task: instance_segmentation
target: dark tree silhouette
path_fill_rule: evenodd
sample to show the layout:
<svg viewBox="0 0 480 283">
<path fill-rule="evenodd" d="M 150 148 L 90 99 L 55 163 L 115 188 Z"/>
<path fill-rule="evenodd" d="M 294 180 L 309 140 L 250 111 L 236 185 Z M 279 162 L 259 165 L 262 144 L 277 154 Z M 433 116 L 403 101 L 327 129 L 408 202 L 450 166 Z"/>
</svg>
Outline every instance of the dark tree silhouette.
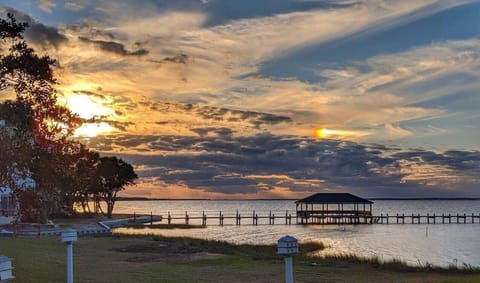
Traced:
<svg viewBox="0 0 480 283">
<path fill-rule="evenodd" d="M 117 199 L 117 193 L 125 188 L 125 186 L 134 184 L 134 180 L 138 178 L 132 166 L 121 159 L 114 157 L 102 157 L 98 166 L 96 178 L 98 192 L 106 203 L 107 207 L 107 216 L 111 218 L 114 206 Z"/>
<path fill-rule="evenodd" d="M 29 121 L 30 130 L 39 146 L 62 149 L 73 144 L 65 142 L 82 123 L 81 119 L 65 107 L 58 105 L 56 91 L 54 87 L 56 83 L 52 68 L 57 62 L 47 55 L 41 56 L 37 55 L 33 49 L 29 47 L 23 37 L 23 33 L 28 26 L 26 23 L 17 23 L 13 15 L 8 13 L 7 19 L 0 19 L 0 92 L 10 89 L 15 92 L 17 100 L 13 104 L 18 104 L 17 108 L 26 108 L 24 120 Z"/>
<path fill-rule="evenodd" d="M 6 19 L 0 19 L 0 93 L 15 93 L 16 101 L 6 101 L 0 105 L 0 119 L 3 125 L 0 130 L 1 152 L 0 165 L 2 169 L 0 175 L 0 186 L 9 187 L 13 192 L 14 197 L 22 204 L 22 209 L 25 214 L 19 217 L 44 219 L 48 213 L 52 211 L 52 205 L 59 194 L 56 190 L 57 184 L 54 172 L 57 154 L 67 152 L 75 152 L 78 148 L 79 144 L 68 139 L 83 121 L 66 108 L 57 104 L 57 97 L 55 87 L 56 81 L 53 74 L 53 67 L 56 61 L 46 55 L 40 56 L 24 41 L 23 34 L 28 25 L 24 23 L 18 23 L 12 14 L 8 14 Z M 31 182 L 24 182 L 20 181 L 35 178 L 34 191 Z M 38 212 L 43 216 L 32 216 L 34 211 Z"/>
<path fill-rule="evenodd" d="M 17 23 L 12 14 L 8 14 L 6 19 L 0 19 L 0 94 L 11 91 L 15 94 L 16 100 L 0 104 L 0 130 L 0 187 L 10 187 L 14 196 L 20 204 L 20 219 L 45 222 L 50 215 L 60 213 L 75 214 L 74 204 L 80 203 L 85 212 L 90 212 L 89 201 L 94 200 L 96 213 L 101 199 L 107 203 L 107 215 L 111 217 L 118 192 L 134 182 L 137 177 L 131 165 L 115 157 L 100 157 L 99 153 L 88 149 L 70 138 L 83 121 L 68 109 L 58 105 L 55 87 L 56 82 L 53 71 L 56 61 L 47 55 L 39 56 L 27 44 L 23 37 L 27 23 Z M 28 179 L 34 180 L 34 185 L 30 183 L 20 181 Z"/>
</svg>

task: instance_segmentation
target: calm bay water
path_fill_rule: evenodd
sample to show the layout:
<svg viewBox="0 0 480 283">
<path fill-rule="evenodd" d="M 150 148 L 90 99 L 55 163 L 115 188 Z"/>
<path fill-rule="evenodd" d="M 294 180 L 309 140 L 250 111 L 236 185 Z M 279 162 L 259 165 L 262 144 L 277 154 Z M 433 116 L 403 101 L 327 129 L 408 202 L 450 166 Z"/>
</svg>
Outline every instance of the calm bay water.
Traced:
<svg viewBox="0 0 480 283">
<path fill-rule="evenodd" d="M 294 236 L 301 241 L 321 241 L 330 247 L 323 253 L 352 253 L 362 256 L 375 256 L 383 260 L 401 259 L 413 265 L 428 263 L 441 266 L 468 264 L 474 266 L 480 266 L 480 224 L 437 224 L 343 225 L 280 225 L 285 222 L 277 218 L 278 225 L 251 225 L 251 219 L 242 219 L 242 226 L 228 225 L 234 224 L 234 220 L 225 220 L 225 226 L 218 226 L 218 220 L 208 219 L 206 228 L 192 229 L 152 229 L 136 230 L 123 228 L 118 231 L 133 233 L 150 233 L 168 236 L 186 236 L 198 238 L 222 240 L 234 243 L 273 244 L 281 237 L 287 234 Z M 115 213 L 151 213 L 166 216 L 169 211 L 172 216 L 184 216 L 187 210 L 190 216 L 200 216 L 204 212 L 209 216 L 217 216 L 221 210 L 225 216 L 235 215 L 237 210 L 243 216 L 251 215 L 255 211 L 259 216 L 268 215 L 270 211 L 276 215 L 295 214 L 295 201 L 288 200 L 169 200 L 167 201 L 118 201 L 115 208 Z M 480 214 L 480 201 L 476 200 L 380 200 L 373 205 L 373 215 L 387 214 L 394 215 L 398 213 L 407 215 L 416 214 L 461 214 Z M 202 220 L 190 220 L 191 224 L 199 224 Z M 269 220 L 259 220 L 259 224 L 266 224 Z M 184 223 L 181 219 L 175 223 Z"/>
</svg>

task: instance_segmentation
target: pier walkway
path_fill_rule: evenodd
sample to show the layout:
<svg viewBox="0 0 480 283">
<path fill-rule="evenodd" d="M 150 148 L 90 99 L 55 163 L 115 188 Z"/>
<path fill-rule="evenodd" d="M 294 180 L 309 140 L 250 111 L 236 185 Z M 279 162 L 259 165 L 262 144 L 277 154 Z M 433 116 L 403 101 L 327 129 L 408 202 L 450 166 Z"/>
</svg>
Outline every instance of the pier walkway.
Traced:
<svg viewBox="0 0 480 283">
<path fill-rule="evenodd" d="M 168 224 L 200 224 L 204 226 L 209 225 L 280 225 L 278 224 L 287 225 L 295 224 L 304 225 L 325 225 L 332 224 L 336 225 L 351 224 L 480 224 L 480 213 L 476 214 L 459 213 L 453 214 L 399 214 L 391 215 L 387 214 L 373 215 L 351 214 L 353 215 L 317 214 L 312 216 L 295 214 L 297 213 L 288 211 L 284 211 L 240 212 L 239 211 L 231 212 L 214 211 L 189 212 L 167 211 L 163 220 Z"/>
</svg>

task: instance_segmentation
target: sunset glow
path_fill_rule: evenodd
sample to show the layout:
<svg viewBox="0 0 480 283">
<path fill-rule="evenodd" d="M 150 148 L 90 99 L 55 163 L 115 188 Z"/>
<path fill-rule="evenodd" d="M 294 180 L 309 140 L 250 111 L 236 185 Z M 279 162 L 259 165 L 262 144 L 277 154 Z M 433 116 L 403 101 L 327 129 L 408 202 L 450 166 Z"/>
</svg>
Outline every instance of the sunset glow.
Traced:
<svg viewBox="0 0 480 283">
<path fill-rule="evenodd" d="M 58 101 L 86 120 L 96 118 L 75 131 L 75 138 L 103 154 L 122 155 L 139 170 L 139 186 L 130 188 L 129 195 L 157 197 L 199 195 L 206 198 L 252 198 L 276 194 L 289 197 L 325 190 L 355 191 L 370 197 L 449 194 L 476 195 L 479 185 L 480 126 L 477 107 L 480 103 L 480 28 L 478 21 L 479 1 L 294 1 L 201 1 L 193 0 L 171 1 L 59 1 L 55 0 L 33 1 L 3 0 L 0 13 L 11 13 L 30 26 L 24 38 L 36 50 L 57 60 L 56 70 Z"/>
<path fill-rule="evenodd" d="M 104 122 L 99 122 L 101 123 L 86 123 L 84 124 L 79 128 L 75 131 L 75 136 L 82 137 L 90 137 L 88 138 L 94 137 L 100 134 L 105 134 L 103 133 L 111 132 L 113 129 L 110 125 Z"/>
<path fill-rule="evenodd" d="M 315 134 L 317 138 L 321 139 L 323 138 L 327 138 L 329 136 L 334 135 L 335 131 L 326 128 L 322 128 L 317 130 L 316 130 Z"/>
<path fill-rule="evenodd" d="M 74 113 L 78 114 L 82 118 L 86 119 L 90 119 L 96 116 L 107 116 L 112 114 L 113 110 L 102 105 L 96 102 L 90 97 L 86 95 L 71 95 L 67 97 L 66 102 L 67 107 Z"/>
</svg>

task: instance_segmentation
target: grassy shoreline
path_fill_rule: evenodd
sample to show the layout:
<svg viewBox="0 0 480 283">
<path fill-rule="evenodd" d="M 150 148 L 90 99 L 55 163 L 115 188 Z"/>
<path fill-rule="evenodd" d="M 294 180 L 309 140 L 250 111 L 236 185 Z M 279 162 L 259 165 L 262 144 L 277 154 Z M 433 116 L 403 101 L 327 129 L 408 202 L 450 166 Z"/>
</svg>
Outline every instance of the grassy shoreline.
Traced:
<svg viewBox="0 0 480 283">
<path fill-rule="evenodd" d="M 179 237 L 139 236 L 116 235 L 105 237 L 81 237 L 74 246 L 75 282 L 261 282 L 283 282 L 283 258 L 277 255 L 275 246 L 271 245 L 256 246 L 250 245 L 234 245 L 225 242 Z M 365 259 L 353 256 L 340 256 L 323 258 L 310 256 L 312 252 L 324 248 L 320 243 L 305 243 L 300 248 L 301 252 L 294 257 L 294 270 L 296 282 L 480 282 L 480 270 L 472 268 L 468 269 L 440 268 L 431 266 L 411 267 L 399 261 L 382 263 L 377 259 Z M 65 247 L 58 238 L 18 238 L 1 238 L 0 245 L 0 252 L 14 259 L 14 274 L 17 278 L 12 282 L 64 282 L 65 272 Z"/>
</svg>

